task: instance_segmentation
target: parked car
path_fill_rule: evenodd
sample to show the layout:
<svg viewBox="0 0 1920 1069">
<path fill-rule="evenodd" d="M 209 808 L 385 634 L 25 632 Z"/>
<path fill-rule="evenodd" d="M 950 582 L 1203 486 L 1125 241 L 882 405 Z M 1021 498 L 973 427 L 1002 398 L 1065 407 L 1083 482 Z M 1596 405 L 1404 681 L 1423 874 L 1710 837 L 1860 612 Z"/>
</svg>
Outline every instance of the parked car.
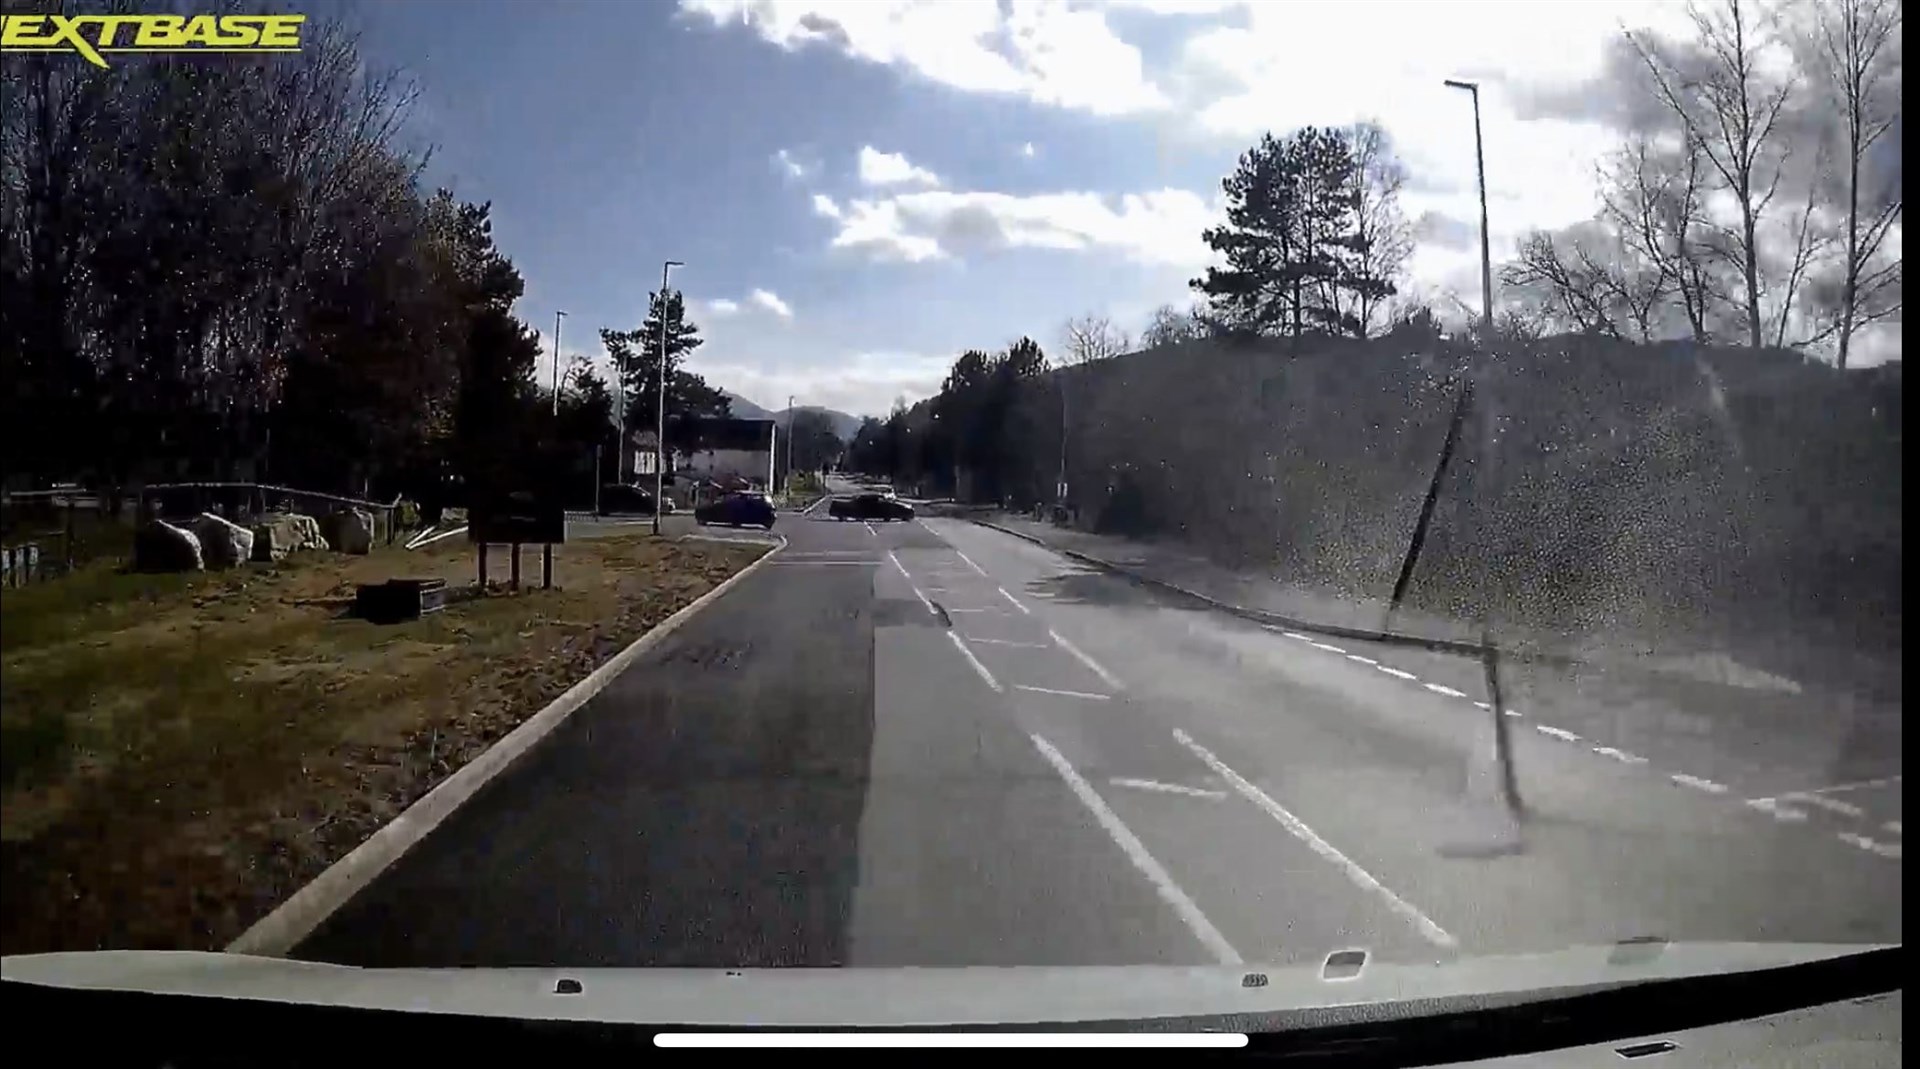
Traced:
<svg viewBox="0 0 1920 1069">
<path fill-rule="evenodd" d="M 651 515 L 654 510 L 654 496 L 651 490 L 636 484 L 607 484 L 602 487 L 597 510 L 601 516 L 625 513 L 637 513 Z M 672 512 L 672 507 L 669 501 L 665 512 Z"/>
<path fill-rule="evenodd" d="M 757 492 L 733 492 L 695 508 L 695 521 L 700 524 L 721 524 L 735 526 L 758 526 L 770 531 L 775 524 L 776 512 L 771 500 L 764 494 Z"/>
<path fill-rule="evenodd" d="M 828 514 L 830 518 L 838 520 L 887 521 L 911 521 L 914 517 L 914 511 L 911 506 L 888 495 L 870 492 L 834 499 L 829 504 Z"/>
</svg>

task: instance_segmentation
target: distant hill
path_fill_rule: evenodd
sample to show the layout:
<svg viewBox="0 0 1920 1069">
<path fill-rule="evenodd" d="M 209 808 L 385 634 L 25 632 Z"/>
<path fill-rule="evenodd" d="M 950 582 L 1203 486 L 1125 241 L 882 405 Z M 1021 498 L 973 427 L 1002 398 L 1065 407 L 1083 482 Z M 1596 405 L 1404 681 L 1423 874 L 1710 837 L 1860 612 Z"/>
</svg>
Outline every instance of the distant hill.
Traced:
<svg viewBox="0 0 1920 1069">
<path fill-rule="evenodd" d="M 723 391 L 729 399 L 733 416 L 746 419 L 771 419 L 784 428 L 789 417 L 786 409 L 770 410 L 730 391 Z M 861 417 L 818 406 L 799 405 L 798 409 L 820 412 L 828 416 L 832 421 L 836 435 L 844 441 L 851 441 L 861 423 Z"/>
<path fill-rule="evenodd" d="M 733 392 L 722 390 L 730 403 L 731 414 L 736 418 L 751 419 L 764 419 L 774 417 L 772 412 Z"/>
</svg>

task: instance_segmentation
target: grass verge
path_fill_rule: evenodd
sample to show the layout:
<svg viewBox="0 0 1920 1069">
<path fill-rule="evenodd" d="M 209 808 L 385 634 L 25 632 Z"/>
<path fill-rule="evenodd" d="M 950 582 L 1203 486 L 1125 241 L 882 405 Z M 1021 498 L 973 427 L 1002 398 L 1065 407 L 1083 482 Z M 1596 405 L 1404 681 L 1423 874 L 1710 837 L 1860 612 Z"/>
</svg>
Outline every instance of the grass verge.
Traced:
<svg viewBox="0 0 1920 1069">
<path fill-rule="evenodd" d="M 765 552 L 765 547 L 653 539 L 637 534 L 578 540 L 556 549 L 555 590 L 504 590 L 505 550 L 490 555 L 496 586 L 416 622 L 380 627 L 345 615 L 355 584 L 400 576 L 440 576 L 473 593 L 473 551 L 461 538 L 413 552 L 383 547 L 365 558 L 316 553 L 223 573 L 154 576 L 127 574 L 99 564 L 56 582 L 6 592 L 0 606 L 0 873 L 7 890 L 0 953 L 93 949 L 217 949 L 474 756 L 634 639 Z M 538 584 L 538 552 L 523 557 L 522 582 Z"/>
</svg>

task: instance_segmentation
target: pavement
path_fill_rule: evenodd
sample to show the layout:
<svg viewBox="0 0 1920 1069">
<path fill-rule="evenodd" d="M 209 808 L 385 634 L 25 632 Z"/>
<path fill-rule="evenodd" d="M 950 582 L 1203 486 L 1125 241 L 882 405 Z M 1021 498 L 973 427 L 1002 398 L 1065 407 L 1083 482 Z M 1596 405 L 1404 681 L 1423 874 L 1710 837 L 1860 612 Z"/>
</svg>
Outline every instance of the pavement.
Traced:
<svg viewBox="0 0 1920 1069">
<path fill-rule="evenodd" d="M 1172 600 L 1023 540 L 955 518 L 872 524 L 827 520 L 820 512 L 779 518 L 789 547 L 655 647 L 317 929 L 293 956 L 367 966 L 891 966 L 1319 963 L 1330 951 L 1363 948 L 1378 959 L 1418 962 L 1630 939 L 1900 942 L 1899 750 L 1846 756 L 1815 750 L 1705 770 L 1688 750 L 1631 749 L 1602 730 L 1606 718 L 1518 705 L 1508 723 L 1521 817 L 1501 801 L 1493 723 L 1471 664 L 1283 632 Z M 1715 725 L 1728 711 L 1711 705 L 1691 714 Z M 1707 751 L 1745 737 L 1707 732 Z"/>
</svg>

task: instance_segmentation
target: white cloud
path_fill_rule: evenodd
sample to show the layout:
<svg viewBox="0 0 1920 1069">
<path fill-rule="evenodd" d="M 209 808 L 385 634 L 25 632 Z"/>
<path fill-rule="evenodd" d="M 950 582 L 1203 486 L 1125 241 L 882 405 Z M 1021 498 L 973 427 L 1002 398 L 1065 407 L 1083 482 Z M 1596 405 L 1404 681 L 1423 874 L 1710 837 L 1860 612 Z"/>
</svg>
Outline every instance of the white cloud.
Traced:
<svg viewBox="0 0 1920 1069">
<path fill-rule="evenodd" d="M 1022 196 L 996 192 L 920 191 L 877 200 L 853 199 L 835 219 L 841 224 L 832 247 L 862 251 L 879 260 L 921 262 L 969 252 L 1027 248 L 1116 253 L 1140 264 L 1200 267 L 1211 257 L 1199 233 L 1215 221 L 1219 209 L 1188 190 L 1162 189 L 1114 197 L 1090 192 L 1068 192 Z"/>
<path fill-rule="evenodd" d="M 1037 151 L 1035 145 L 1030 141 L 1024 143 L 1021 148 L 1021 155 L 1026 158 L 1030 159 L 1035 157 Z"/>
<path fill-rule="evenodd" d="M 869 145 L 861 147 L 858 157 L 858 171 L 861 182 L 870 186 L 907 185 L 940 186 L 940 180 L 934 173 L 911 163 L 903 154 L 881 152 Z"/>
<path fill-rule="evenodd" d="M 730 316 L 737 313 L 740 309 L 739 302 L 730 299 L 720 298 L 706 301 L 706 309 L 709 314 L 718 317 Z"/>
<path fill-rule="evenodd" d="M 748 359 L 704 358 L 697 352 L 688 365 L 714 386 L 726 388 L 768 408 L 783 408 L 787 396 L 795 396 L 797 404 L 830 408 L 858 415 L 885 416 L 896 398 L 903 398 L 909 403 L 936 393 L 953 360 L 953 354 L 922 354 L 893 351 L 863 351 L 844 354 L 825 366 L 779 366 Z"/>
<path fill-rule="evenodd" d="M 965 91 L 1021 96 L 1046 105 L 1104 115 L 1132 114 L 1165 108 L 1168 100 L 1146 77 L 1140 51 L 1114 34 L 1101 11 L 1054 0 L 1012 0 L 1007 4 L 898 0 L 681 0 L 682 11 L 718 27 L 745 26 L 765 40 L 791 51 L 817 44 L 868 62 L 902 68 L 936 83 Z"/>
<path fill-rule="evenodd" d="M 779 170 L 790 180 L 806 180 L 818 173 L 819 167 L 817 163 L 803 161 L 788 149 L 782 148 L 774 154 L 773 161 Z"/>
<path fill-rule="evenodd" d="M 827 195 L 817 193 L 812 196 L 812 206 L 816 214 L 831 219 L 839 219 L 843 216 L 841 209 L 831 197 Z"/>
<path fill-rule="evenodd" d="M 792 308 L 778 296 L 770 291 L 763 289 L 754 289 L 750 295 L 749 300 L 756 305 L 783 319 L 791 320 L 794 314 Z"/>
</svg>

